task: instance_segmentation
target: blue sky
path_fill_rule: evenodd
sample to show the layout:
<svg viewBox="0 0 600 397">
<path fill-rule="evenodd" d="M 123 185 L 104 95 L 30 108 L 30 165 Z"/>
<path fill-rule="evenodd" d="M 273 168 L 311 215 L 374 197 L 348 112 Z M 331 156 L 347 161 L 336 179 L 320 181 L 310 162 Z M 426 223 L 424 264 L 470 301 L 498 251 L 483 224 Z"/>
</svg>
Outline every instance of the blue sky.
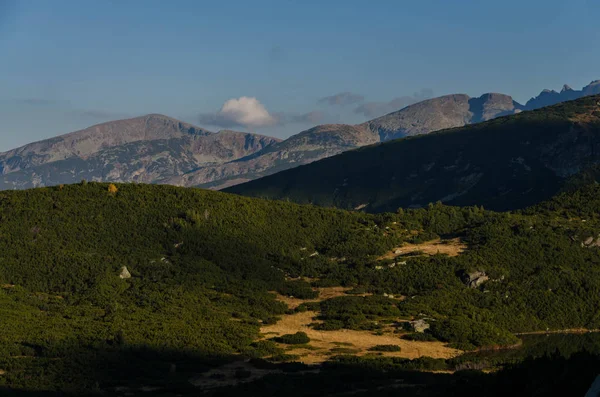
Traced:
<svg viewBox="0 0 600 397">
<path fill-rule="evenodd" d="M 488 92 L 506 92 L 522 103 L 545 88 L 560 89 L 565 82 L 577 89 L 600 77 L 600 2 L 596 0 L 507 0 L 500 2 L 461 0 L 364 1 L 344 0 L 265 1 L 45 0 L 0 0 L 0 151 L 105 121 L 150 113 L 161 113 L 212 129 L 230 128 L 286 137 L 321 122 L 357 123 L 415 100 L 452 93 L 466 93 L 473 96 Z"/>
</svg>

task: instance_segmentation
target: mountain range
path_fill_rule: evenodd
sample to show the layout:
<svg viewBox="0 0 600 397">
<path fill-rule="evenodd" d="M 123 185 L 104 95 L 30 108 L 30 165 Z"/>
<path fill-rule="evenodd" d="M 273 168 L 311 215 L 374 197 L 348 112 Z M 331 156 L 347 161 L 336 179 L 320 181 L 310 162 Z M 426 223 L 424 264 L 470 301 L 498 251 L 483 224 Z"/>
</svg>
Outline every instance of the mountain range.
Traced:
<svg viewBox="0 0 600 397">
<path fill-rule="evenodd" d="M 600 160 L 600 94 L 481 123 L 393 141 L 346 152 L 320 161 L 227 189 L 238 194 L 349 209 L 360 209 L 371 212 L 394 211 L 400 207 L 417 208 L 440 201 L 452 205 L 484 205 L 486 209 L 507 210 L 526 207 L 548 198 L 564 187 L 575 176 L 590 170 L 596 173 Z"/>
<path fill-rule="evenodd" d="M 489 93 L 475 99 L 463 94 L 454 94 L 426 100 L 381 117 L 357 125 L 335 124 L 319 125 L 283 140 L 255 134 L 225 130 L 216 133 L 161 115 L 153 114 L 131 119 L 108 122 L 68 134 L 34 143 L 0 154 L 0 189 L 17 189 L 71 183 L 84 179 L 98 181 L 159 183 L 220 189 L 246 182 L 335 155 L 356 148 L 387 141 L 480 122 L 594 94 L 600 93 L 600 79 L 577 91 L 565 86 L 561 92 L 545 90 L 522 106 L 506 94 Z"/>
</svg>

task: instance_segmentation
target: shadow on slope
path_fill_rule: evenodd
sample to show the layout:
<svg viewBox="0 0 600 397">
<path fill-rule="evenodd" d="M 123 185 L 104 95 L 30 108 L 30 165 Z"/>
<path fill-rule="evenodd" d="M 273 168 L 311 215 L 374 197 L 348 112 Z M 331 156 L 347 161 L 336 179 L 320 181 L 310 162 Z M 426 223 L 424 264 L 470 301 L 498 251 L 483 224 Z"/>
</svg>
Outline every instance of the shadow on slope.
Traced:
<svg viewBox="0 0 600 397">
<path fill-rule="evenodd" d="M 0 386 L 1 396 L 40 396 L 44 397 L 98 395 L 192 396 L 201 393 L 211 396 L 341 396 L 346 395 L 369 396 L 376 392 L 378 396 L 434 397 L 441 396 L 486 397 L 514 396 L 583 396 L 600 371 L 600 357 L 583 351 L 566 358 L 557 353 L 511 365 L 496 373 L 485 373 L 473 370 L 463 370 L 455 373 L 431 372 L 431 368 L 424 367 L 424 371 L 403 368 L 404 362 L 387 359 L 366 360 L 354 357 L 342 357 L 314 369 L 301 364 L 276 364 L 258 360 L 240 364 L 232 378 L 213 370 L 240 358 L 233 356 L 211 357 L 196 353 L 152 350 L 141 347 L 135 348 L 95 349 L 82 347 L 71 352 L 69 356 L 61 358 L 36 357 L 37 362 L 24 373 L 13 375 L 14 369 L 6 373 L 13 387 Z M 224 387 L 206 388 L 192 386 L 191 381 L 211 369 L 213 384 L 223 383 Z M 264 376 L 247 383 L 253 369 L 263 372 Z"/>
</svg>

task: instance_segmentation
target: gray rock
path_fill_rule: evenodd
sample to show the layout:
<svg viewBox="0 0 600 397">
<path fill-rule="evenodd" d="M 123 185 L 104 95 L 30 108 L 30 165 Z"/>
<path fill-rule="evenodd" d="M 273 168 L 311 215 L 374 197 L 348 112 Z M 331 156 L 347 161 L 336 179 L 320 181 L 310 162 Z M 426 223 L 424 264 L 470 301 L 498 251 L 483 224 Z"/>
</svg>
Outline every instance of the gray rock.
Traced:
<svg viewBox="0 0 600 397">
<path fill-rule="evenodd" d="M 590 237 L 589 237 L 582 242 L 581 245 L 583 247 L 589 248 L 600 247 L 600 236 L 596 237 L 598 238 Z"/>
<path fill-rule="evenodd" d="M 419 319 L 410 322 L 410 325 L 413 331 L 418 333 L 422 333 L 426 330 L 430 328 L 430 324 L 428 323 L 423 319 Z"/>
<path fill-rule="evenodd" d="M 462 277 L 463 281 L 468 287 L 473 288 L 477 288 L 484 283 L 489 280 L 489 277 L 485 272 L 481 271 L 473 271 L 475 272 L 467 273 Z"/>
</svg>

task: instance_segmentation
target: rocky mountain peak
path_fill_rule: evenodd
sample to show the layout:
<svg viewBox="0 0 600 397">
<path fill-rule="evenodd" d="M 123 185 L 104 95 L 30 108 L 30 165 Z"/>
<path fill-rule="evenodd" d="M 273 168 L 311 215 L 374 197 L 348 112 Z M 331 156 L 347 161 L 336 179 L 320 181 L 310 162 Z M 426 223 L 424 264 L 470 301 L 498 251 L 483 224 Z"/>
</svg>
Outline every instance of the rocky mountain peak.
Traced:
<svg viewBox="0 0 600 397">
<path fill-rule="evenodd" d="M 471 98 L 469 101 L 470 109 L 472 116 L 470 123 L 485 121 L 501 116 L 512 114 L 522 109 L 522 106 L 513 100 L 511 96 L 499 93 L 487 93 L 477 98 Z"/>
<path fill-rule="evenodd" d="M 588 85 L 582 88 L 582 90 L 574 90 L 569 85 L 565 84 L 560 92 L 560 93 L 553 90 L 545 89 L 536 97 L 530 99 L 525 106 L 525 110 L 533 110 L 567 101 L 574 100 L 586 96 L 600 94 L 600 79 L 592 82 Z"/>
<path fill-rule="evenodd" d="M 561 89 L 561 94 L 566 92 L 569 91 L 573 91 L 573 90 L 569 85 L 565 84 L 564 83 L 562 90 Z"/>
</svg>

